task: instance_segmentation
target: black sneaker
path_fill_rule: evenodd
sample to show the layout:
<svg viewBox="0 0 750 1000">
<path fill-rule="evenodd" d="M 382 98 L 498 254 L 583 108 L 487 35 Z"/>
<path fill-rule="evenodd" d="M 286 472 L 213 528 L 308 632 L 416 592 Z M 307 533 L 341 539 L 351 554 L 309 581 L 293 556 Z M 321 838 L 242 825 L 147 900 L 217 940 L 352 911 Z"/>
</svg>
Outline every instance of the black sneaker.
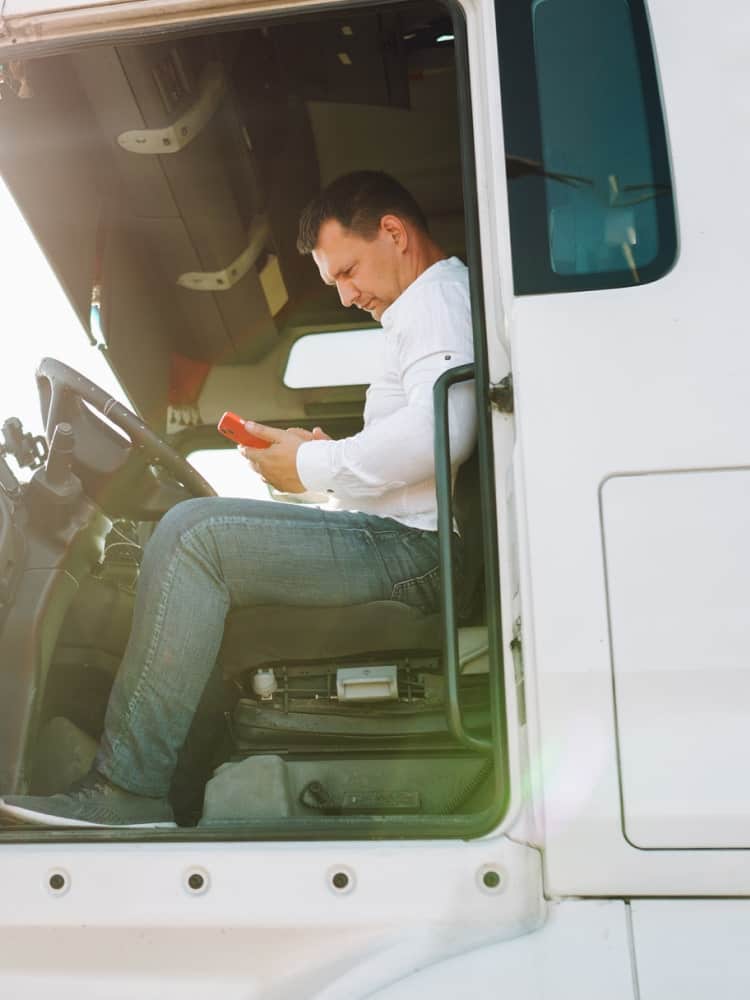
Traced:
<svg viewBox="0 0 750 1000">
<path fill-rule="evenodd" d="M 54 827 L 120 827 L 143 828 L 172 828 L 176 826 L 171 806 L 166 800 L 138 795 L 127 791 L 111 783 L 96 771 L 91 771 L 65 792 L 49 796 L 5 796 L 0 799 L 0 820 L 7 818 L 15 823 Z"/>
</svg>

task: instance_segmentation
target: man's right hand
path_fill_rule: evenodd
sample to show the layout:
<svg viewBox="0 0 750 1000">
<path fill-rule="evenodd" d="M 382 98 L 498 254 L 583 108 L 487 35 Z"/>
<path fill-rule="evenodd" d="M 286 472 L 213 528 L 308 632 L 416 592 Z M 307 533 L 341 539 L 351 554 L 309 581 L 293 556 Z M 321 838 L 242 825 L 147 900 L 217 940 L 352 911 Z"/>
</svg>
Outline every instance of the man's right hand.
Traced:
<svg viewBox="0 0 750 1000">
<path fill-rule="evenodd" d="M 249 432 L 269 442 L 269 447 L 258 449 L 243 445 L 238 446 L 239 451 L 263 480 L 282 492 L 301 493 L 306 490 L 296 471 L 296 453 L 304 442 L 331 439 L 319 426 L 310 431 L 299 427 L 283 429 L 274 428 L 248 421 L 244 424 Z"/>
</svg>

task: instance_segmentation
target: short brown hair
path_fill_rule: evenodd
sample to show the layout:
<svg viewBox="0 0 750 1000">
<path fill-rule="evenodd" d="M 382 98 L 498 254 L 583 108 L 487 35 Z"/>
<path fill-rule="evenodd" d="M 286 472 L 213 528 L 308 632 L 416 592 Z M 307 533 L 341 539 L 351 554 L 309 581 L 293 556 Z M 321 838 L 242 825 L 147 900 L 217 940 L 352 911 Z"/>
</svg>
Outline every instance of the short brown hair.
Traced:
<svg viewBox="0 0 750 1000">
<path fill-rule="evenodd" d="M 409 221 L 426 233 L 429 228 L 423 212 L 411 194 L 396 180 L 388 174 L 378 171 L 357 171 L 339 177 L 320 192 L 304 209 L 300 219 L 297 249 L 302 254 L 310 254 L 317 244 L 321 227 L 326 221 L 335 220 L 344 228 L 366 238 L 374 237 L 383 216 L 390 214 Z"/>
</svg>

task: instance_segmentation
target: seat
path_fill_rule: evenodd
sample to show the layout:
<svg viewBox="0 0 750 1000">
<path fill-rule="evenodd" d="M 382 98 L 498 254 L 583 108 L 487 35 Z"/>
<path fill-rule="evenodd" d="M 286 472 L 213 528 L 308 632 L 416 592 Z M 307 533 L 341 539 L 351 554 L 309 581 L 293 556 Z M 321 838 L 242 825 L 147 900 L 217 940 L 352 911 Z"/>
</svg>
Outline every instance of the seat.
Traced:
<svg viewBox="0 0 750 1000">
<path fill-rule="evenodd" d="M 426 615 L 397 601 L 378 601 L 349 606 L 325 608 L 265 606 L 236 609 L 228 617 L 220 659 L 225 673 L 230 676 L 278 662 L 299 663 L 306 661 L 339 660 L 343 657 L 360 657 L 371 652 L 374 660 L 380 653 L 439 653 L 442 643 L 441 615 Z M 476 451 L 458 471 L 454 492 L 454 513 L 462 539 L 464 570 L 458 604 L 460 620 L 476 625 L 482 606 L 483 551 L 479 510 L 478 461 Z M 463 645 L 482 646 L 475 629 Z"/>
<path fill-rule="evenodd" d="M 282 661 L 296 662 L 325 659 L 339 660 L 343 657 L 359 657 L 368 653 L 384 653 L 397 650 L 438 652 L 441 645 L 441 620 L 438 614 L 424 615 L 415 609 L 397 601 L 379 601 L 350 606 L 325 608 L 264 606 L 246 608 L 233 612 L 227 623 L 220 659 L 226 675 L 233 676 L 248 670 Z"/>
</svg>

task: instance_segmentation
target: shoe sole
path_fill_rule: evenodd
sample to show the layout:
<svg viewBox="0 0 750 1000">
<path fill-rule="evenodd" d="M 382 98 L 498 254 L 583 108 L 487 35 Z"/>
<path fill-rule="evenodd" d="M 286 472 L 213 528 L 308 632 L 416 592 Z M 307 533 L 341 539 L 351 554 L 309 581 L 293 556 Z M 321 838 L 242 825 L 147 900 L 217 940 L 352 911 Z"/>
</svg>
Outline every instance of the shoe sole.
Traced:
<svg viewBox="0 0 750 1000">
<path fill-rule="evenodd" d="M 159 821 L 144 823 L 98 823 L 90 821 L 80 820 L 32 811 L 21 807 L 8 804 L 0 798 L 0 816 L 6 816 L 25 825 L 65 828 L 75 828 L 138 829 L 177 829 L 177 824 L 172 821 Z"/>
</svg>

